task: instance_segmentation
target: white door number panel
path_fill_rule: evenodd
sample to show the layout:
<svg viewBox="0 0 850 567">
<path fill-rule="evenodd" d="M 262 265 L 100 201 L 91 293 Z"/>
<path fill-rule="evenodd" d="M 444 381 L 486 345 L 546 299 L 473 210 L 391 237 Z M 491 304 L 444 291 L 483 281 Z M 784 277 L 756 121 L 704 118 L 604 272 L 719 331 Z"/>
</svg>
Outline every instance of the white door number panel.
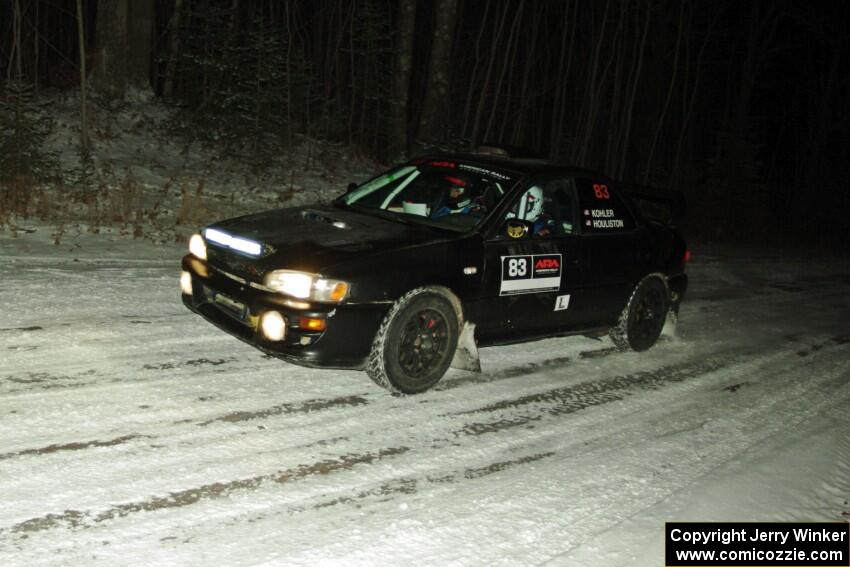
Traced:
<svg viewBox="0 0 850 567">
<path fill-rule="evenodd" d="M 555 291 L 560 290 L 562 254 L 545 254 L 543 255 L 530 255 L 502 256 L 502 273 L 500 289 L 500 295 L 507 295 Z"/>
<path fill-rule="evenodd" d="M 570 300 L 570 295 L 561 295 L 556 297 L 556 301 L 554 311 L 559 311 L 568 309 Z"/>
</svg>

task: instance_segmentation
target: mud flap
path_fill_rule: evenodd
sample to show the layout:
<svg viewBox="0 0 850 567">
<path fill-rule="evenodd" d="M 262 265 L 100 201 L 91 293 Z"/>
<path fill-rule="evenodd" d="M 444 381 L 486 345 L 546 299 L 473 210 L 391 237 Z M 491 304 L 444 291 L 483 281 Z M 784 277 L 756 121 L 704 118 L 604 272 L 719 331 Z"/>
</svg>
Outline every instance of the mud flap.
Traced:
<svg viewBox="0 0 850 567">
<path fill-rule="evenodd" d="M 479 355 L 474 336 L 475 323 L 464 322 L 454 357 L 450 365 L 452 368 L 480 373 L 481 369 Z"/>
<path fill-rule="evenodd" d="M 662 336 L 675 339 L 677 336 L 678 314 L 678 306 L 672 306 L 668 311 L 664 325 L 661 332 Z"/>
</svg>

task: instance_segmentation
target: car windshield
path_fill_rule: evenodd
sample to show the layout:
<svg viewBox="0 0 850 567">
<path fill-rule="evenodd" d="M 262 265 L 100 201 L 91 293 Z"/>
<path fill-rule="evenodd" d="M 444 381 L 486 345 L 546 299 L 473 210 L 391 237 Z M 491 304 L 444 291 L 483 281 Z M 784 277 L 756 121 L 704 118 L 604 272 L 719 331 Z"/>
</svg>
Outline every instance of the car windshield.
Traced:
<svg viewBox="0 0 850 567">
<path fill-rule="evenodd" d="M 355 188 L 341 199 L 342 203 L 364 212 L 396 217 L 400 220 L 406 220 L 461 232 L 472 230 L 495 208 L 515 181 L 513 177 L 503 172 L 453 161 L 428 160 L 420 162 L 414 162 L 398 167 L 378 176 Z"/>
</svg>

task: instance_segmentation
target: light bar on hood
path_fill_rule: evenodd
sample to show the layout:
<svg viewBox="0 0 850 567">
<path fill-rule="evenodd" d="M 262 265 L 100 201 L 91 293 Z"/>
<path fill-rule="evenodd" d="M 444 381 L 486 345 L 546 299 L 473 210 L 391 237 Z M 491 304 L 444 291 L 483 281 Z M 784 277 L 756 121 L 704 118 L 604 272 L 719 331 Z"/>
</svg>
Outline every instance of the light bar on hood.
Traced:
<svg viewBox="0 0 850 567">
<path fill-rule="evenodd" d="M 211 228 L 207 228 L 204 232 L 205 239 L 209 241 L 224 247 L 228 247 L 243 253 L 254 256 L 259 256 L 262 252 L 262 245 L 257 242 L 228 234 L 217 229 Z"/>
</svg>

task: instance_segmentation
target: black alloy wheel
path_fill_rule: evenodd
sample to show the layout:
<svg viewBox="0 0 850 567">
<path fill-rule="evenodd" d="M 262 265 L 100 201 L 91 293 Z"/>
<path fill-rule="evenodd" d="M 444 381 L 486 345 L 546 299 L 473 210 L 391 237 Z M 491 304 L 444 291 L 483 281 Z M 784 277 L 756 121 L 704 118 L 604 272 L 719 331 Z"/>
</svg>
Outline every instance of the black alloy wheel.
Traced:
<svg viewBox="0 0 850 567">
<path fill-rule="evenodd" d="M 608 333 L 616 346 L 624 349 L 628 348 L 637 351 L 645 351 L 654 345 L 658 339 L 664 326 L 670 306 L 669 292 L 665 282 L 660 276 L 652 275 L 643 279 L 637 286 L 622 313 L 617 323 Z"/>
<path fill-rule="evenodd" d="M 443 314 L 433 309 L 427 309 L 414 313 L 405 324 L 399 341 L 398 360 L 401 368 L 410 378 L 420 378 L 433 368 L 435 364 L 443 358 L 448 347 L 448 324 Z"/>
<path fill-rule="evenodd" d="M 667 310 L 667 303 L 665 290 L 660 286 L 647 286 L 646 291 L 638 299 L 631 316 L 629 336 L 636 345 L 648 345 L 644 348 L 649 348 L 657 339 L 664 324 Z"/>
<path fill-rule="evenodd" d="M 448 291 L 443 288 L 424 287 L 412 290 L 400 298 L 386 315 L 376 335 L 366 367 L 367 374 L 378 384 L 390 390 L 410 394 L 424 392 L 436 384 L 448 370 L 454 355 L 459 336 L 460 320 Z"/>
</svg>

